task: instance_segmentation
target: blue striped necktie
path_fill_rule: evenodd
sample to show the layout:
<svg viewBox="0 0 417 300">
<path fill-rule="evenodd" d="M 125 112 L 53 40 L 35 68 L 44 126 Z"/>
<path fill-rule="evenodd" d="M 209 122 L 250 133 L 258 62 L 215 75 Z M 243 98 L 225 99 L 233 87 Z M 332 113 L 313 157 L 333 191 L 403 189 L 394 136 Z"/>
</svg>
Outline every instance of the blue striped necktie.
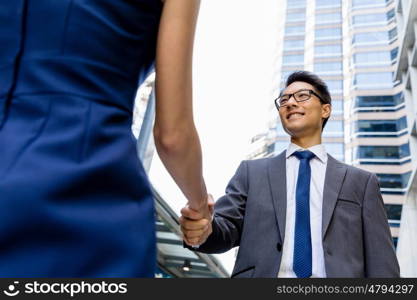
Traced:
<svg viewBox="0 0 417 300">
<path fill-rule="evenodd" d="M 311 240 L 310 217 L 310 208 L 309 204 L 310 198 L 310 186 L 311 174 L 310 161 L 315 155 L 309 151 L 298 151 L 293 154 L 300 160 L 296 191 L 296 216 L 295 225 L 294 246 L 293 269 L 298 278 L 309 278 L 312 274 L 312 247 Z"/>
</svg>

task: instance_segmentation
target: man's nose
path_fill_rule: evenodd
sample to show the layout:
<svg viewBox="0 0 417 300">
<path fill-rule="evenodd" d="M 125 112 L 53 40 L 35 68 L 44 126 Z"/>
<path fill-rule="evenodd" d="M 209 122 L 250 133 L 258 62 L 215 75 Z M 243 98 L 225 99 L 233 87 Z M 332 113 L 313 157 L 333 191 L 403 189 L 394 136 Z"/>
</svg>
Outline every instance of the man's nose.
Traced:
<svg viewBox="0 0 417 300">
<path fill-rule="evenodd" d="M 298 103 L 295 99 L 295 96 L 293 95 L 291 95 L 289 99 L 287 101 L 286 106 L 288 107 L 298 105 Z"/>
</svg>

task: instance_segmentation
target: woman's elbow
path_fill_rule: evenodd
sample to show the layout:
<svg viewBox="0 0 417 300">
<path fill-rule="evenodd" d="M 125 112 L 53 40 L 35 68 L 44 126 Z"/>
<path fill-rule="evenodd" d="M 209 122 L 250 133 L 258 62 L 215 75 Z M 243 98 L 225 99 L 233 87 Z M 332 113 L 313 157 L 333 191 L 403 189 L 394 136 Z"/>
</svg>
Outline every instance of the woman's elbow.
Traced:
<svg viewBox="0 0 417 300">
<path fill-rule="evenodd" d="M 190 135 L 188 131 L 175 130 L 171 130 L 167 133 L 156 126 L 154 128 L 154 137 L 155 145 L 159 153 L 164 154 L 168 154 L 180 152 L 187 148 L 190 141 Z"/>
</svg>

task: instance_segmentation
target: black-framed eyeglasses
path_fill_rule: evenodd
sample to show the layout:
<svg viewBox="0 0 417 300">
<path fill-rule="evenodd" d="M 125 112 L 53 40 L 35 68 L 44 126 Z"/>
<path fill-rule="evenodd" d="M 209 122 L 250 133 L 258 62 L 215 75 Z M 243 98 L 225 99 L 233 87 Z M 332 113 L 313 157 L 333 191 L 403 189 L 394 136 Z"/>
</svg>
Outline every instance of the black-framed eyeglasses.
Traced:
<svg viewBox="0 0 417 300">
<path fill-rule="evenodd" d="M 310 99 L 312 95 L 315 95 L 323 104 L 324 102 L 320 95 L 319 95 L 314 91 L 310 89 L 302 89 L 295 92 L 296 93 L 287 94 L 283 94 L 274 100 L 276 108 L 279 110 L 282 106 L 283 107 L 287 106 L 289 101 L 292 96 L 297 103 L 298 103 L 306 101 Z"/>
</svg>

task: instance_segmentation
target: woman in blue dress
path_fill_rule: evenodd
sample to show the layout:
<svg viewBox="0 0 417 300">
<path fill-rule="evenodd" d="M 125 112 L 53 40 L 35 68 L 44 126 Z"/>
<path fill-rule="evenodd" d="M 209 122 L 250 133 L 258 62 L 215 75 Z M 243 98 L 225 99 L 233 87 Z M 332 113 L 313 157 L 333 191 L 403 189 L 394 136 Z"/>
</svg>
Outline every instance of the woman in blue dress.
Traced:
<svg viewBox="0 0 417 300">
<path fill-rule="evenodd" d="M 202 175 L 200 144 L 192 117 L 191 74 L 192 45 L 199 3 L 193 0 L 129 0 L 0 0 L 0 277 L 153 277 L 156 260 L 156 250 L 153 200 L 146 175 L 136 154 L 135 143 L 131 130 L 133 104 L 137 88 L 156 59 L 156 118 L 154 131 L 157 150 L 167 168 L 195 210 L 208 213 L 205 184 Z"/>
</svg>

